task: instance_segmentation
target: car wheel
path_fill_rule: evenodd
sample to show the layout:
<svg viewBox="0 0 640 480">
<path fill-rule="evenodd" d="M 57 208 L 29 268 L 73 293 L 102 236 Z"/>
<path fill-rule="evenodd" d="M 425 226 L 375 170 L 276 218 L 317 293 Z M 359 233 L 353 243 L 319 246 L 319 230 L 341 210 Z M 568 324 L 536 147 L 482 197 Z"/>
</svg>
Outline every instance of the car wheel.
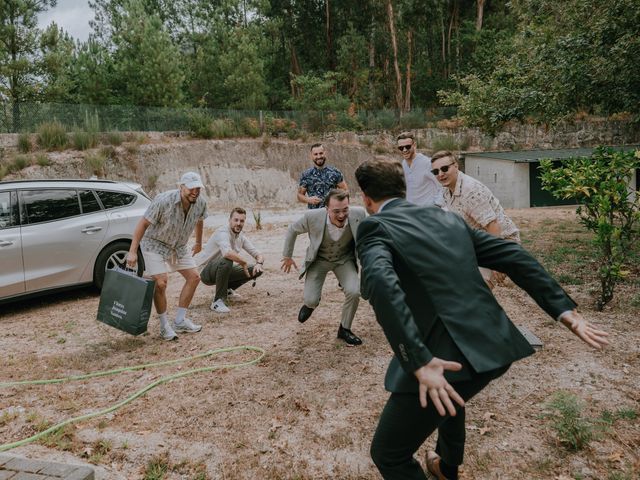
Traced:
<svg viewBox="0 0 640 480">
<path fill-rule="evenodd" d="M 123 241 L 119 241 L 111 244 L 104 248 L 97 258 L 94 270 L 94 283 L 97 288 L 101 289 L 104 281 L 105 271 L 116 267 L 125 268 L 126 259 L 130 246 L 130 242 Z M 138 254 L 137 275 L 141 276 L 144 270 L 144 260 L 139 249 Z"/>
</svg>

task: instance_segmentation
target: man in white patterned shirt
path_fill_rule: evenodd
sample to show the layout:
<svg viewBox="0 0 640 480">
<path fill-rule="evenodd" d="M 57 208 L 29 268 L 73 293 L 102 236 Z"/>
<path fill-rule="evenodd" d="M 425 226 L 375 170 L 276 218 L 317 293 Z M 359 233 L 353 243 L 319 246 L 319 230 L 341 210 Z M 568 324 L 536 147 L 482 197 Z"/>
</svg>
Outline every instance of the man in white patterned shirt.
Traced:
<svg viewBox="0 0 640 480">
<path fill-rule="evenodd" d="M 200 279 L 193 256 L 201 250 L 203 226 L 203 222 L 206 217 L 206 200 L 199 195 L 203 186 L 200 176 L 194 172 L 186 172 L 179 181 L 179 189 L 167 191 L 156 196 L 135 229 L 127 259 L 127 266 L 134 267 L 137 263 L 137 250 L 140 245 L 145 265 L 145 273 L 156 281 L 154 293 L 154 304 L 160 320 L 160 332 L 163 339 L 168 340 L 177 339 L 177 333 L 195 333 L 201 331 L 201 326 L 195 324 L 185 316 Z M 169 273 L 177 271 L 186 279 L 180 295 L 175 321 L 170 326 L 167 316 L 167 303 L 166 291 Z M 195 229 L 196 242 L 190 254 L 187 244 Z"/>
<path fill-rule="evenodd" d="M 260 276 L 263 272 L 264 258 L 242 231 L 246 220 L 246 210 L 237 206 L 231 212 L 228 224 L 217 229 L 207 242 L 204 249 L 195 256 L 196 264 L 201 267 L 200 278 L 205 285 L 216 285 L 215 295 L 210 307 L 215 313 L 229 313 L 228 296 L 239 297 L 234 291 L 247 282 Z M 243 249 L 255 259 L 255 264 L 251 265 L 239 255 Z"/>
<path fill-rule="evenodd" d="M 432 173 L 444 187 L 444 207 L 449 210 L 462 216 L 469 226 L 475 229 L 485 231 L 497 237 L 520 243 L 519 231 L 516 225 L 505 213 L 497 198 L 493 194 L 488 187 L 477 180 L 459 171 L 456 155 L 451 152 L 443 150 L 435 153 L 431 159 Z M 504 274 L 481 268 L 481 274 L 491 289 L 504 279 Z"/>
</svg>

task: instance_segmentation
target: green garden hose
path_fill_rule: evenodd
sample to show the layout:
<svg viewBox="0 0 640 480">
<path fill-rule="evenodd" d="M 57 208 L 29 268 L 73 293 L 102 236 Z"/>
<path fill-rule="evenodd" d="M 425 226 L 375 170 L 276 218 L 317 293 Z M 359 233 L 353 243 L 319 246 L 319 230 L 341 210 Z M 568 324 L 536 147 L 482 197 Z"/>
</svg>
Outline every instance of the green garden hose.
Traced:
<svg viewBox="0 0 640 480">
<path fill-rule="evenodd" d="M 256 352 L 260 354 L 255 358 L 246 362 L 227 364 L 220 364 L 193 369 L 163 377 L 147 385 L 119 403 L 102 410 L 68 419 L 30 437 L 11 443 L 0 445 L 0 453 L 35 441 L 70 424 L 86 420 L 113 412 L 134 400 L 142 396 L 159 385 L 193 374 L 213 371 L 223 369 L 233 369 L 256 364 L 265 356 L 265 351 L 259 347 L 251 346 L 236 346 L 211 350 L 194 356 L 165 361 L 85 374 L 55 379 L 41 380 L 32 380 L 9 382 L 0 382 L 0 388 L 30 385 L 54 384 L 112 375 L 128 371 L 133 371 L 180 363 L 200 359 L 218 354 L 242 350 Z"/>
</svg>

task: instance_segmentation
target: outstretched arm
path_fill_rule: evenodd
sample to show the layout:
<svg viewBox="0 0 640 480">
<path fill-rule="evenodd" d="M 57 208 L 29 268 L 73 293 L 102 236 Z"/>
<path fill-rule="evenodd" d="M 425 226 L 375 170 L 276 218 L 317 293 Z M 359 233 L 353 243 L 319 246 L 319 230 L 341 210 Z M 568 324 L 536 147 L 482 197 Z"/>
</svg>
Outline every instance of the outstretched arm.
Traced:
<svg viewBox="0 0 640 480">
<path fill-rule="evenodd" d="M 574 309 L 574 310 L 566 312 L 561 316 L 560 321 L 573 333 L 586 343 L 599 350 L 610 343 L 607 339 L 608 333 L 602 330 L 596 328 Z"/>
<path fill-rule="evenodd" d="M 286 273 L 289 273 L 292 266 L 297 270 L 298 268 L 294 260 L 292 259 L 296 240 L 298 235 L 309 231 L 309 225 L 307 215 L 303 215 L 302 217 L 288 227 L 283 248 L 282 261 L 281 269 Z"/>
</svg>

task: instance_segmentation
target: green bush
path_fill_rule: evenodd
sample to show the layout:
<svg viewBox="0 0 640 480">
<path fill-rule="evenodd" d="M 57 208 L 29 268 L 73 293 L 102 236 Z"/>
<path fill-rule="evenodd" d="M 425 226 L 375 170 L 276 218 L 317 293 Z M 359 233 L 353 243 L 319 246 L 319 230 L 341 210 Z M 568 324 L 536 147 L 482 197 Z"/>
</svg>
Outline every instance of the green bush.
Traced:
<svg viewBox="0 0 640 480">
<path fill-rule="evenodd" d="M 94 153 L 85 157 L 85 164 L 92 174 L 99 176 L 103 176 L 104 172 L 104 165 L 106 161 L 106 157 L 101 153 Z"/>
<path fill-rule="evenodd" d="M 123 134 L 117 131 L 113 131 L 106 134 L 106 142 L 111 145 L 116 146 L 118 146 L 122 144 L 124 140 Z"/>
<path fill-rule="evenodd" d="M 191 135 L 196 138 L 210 139 L 214 137 L 214 133 L 212 124 L 214 120 L 209 116 L 202 112 L 196 111 L 189 116 L 189 130 Z"/>
<path fill-rule="evenodd" d="M 629 272 L 628 264 L 629 256 L 637 242 L 640 219 L 640 196 L 637 192 L 631 196 L 627 186 L 640 165 L 640 151 L 618 151 L 608 147 L 597 147 L 590 157 L 578 157 L 564 160 L 558 168 L 551 159 L 544 159 L 540 162 L 542 186 L 544 190 L 550 191 L 556 198 L 567 199 L 574 199 L 579 206 L 576 211 L 582 225 L 595 234 L 596 257 L 600 284 L 600 294 L 596 304 L 597 309 L 601 311 L 608 302 L 613 299 L 615 286 L 628 276 Z"/>
<path fill-rule="evenodd" d="M 442 150 L 446 150 L 454 152 L 460 149 L 459 145 L 455 139 L 455 137 L 451 135 L 442 136 L 437 138 L 433 140 L 432 144 L 432 148 L 433 152 L 437 152 Z"/>
<path fill-rule="evenodd" d="M 215 119 L 211 124 L 211 130 L 213 134 L 213 138 L 221 139 L 234 137 L 238 135 L 238 132 L 235 124 L 232 120 L 226 119 Z"/>
<path fill-rule="evenodd" d="M 257 120 L 253 118 L 247 117 L 239 120 L 239 130 L 243 133 L 250 137 L 255 138 L 259 137 L 262 132 L 259 124 Z"/>
<path fill-rule="evenodd" d="M 101 148 L 100 149 L 100 154 L 104 157 L 108 159 L 112 159 L 115 158 L 117 153 L 115 149 L 112 145 L 108 145 Z"/>
<path fill-rule="evenodd" d="M 26 155 L 19 155 L 14 158 L 12 171 L 19 171 L 27 167 L 27 166 L 31 165 L 32 162 L 30 157 Z"/>
<path fill-rule="evenodd" d="M 340 129 L 348 131 L 361 131 L 364 129 L 364 125 L 362 123 L 357 117 L 353 117 L 348 114 L 344 112 L 339 112 L 337 116 L 337 125 Z"/>
<path fill-rule="evenodd" d="M 555 432 L 560 443 L 566 448 L 571 451 L 581 450 L 588 445 L 595 435 L 593 422 L 586 418 L 582 418 L 582 411 L 583 407 L 575 395 L 567 392 L 557 392 L 546 405 L 551 411 L 543 416 L 551 419 L 551 427 Z"/>
<path fill-rule="evenodd" d="M 3 165 L 0 165 L 0 180 L 1 180 L 9 173 L 7 167 Z"/>
<path fill-rule="evenodd" d="M 29 133 L 21 133 L 18 138 L 18 150 L 22 153 L 27 153 L 31 151 L 32 147 L 31 138 Z"/>
<path fill-rule="evenodd" d="M 307 113 L 306 123 L 305 128 L 312 132 L 324 132 L 326 129 L 325 112 L 320 112 L 312 111 Z M 267 123 L 267 129 L 269 129 L 268 122 Z"/>
<path fill-rule="evenodd" d="M 379 129 L 388 130 L 393 129 L 396 125 L 396 115 L 392 110 L 386 109 L 380 111 L 376 113 L 375 117 L 371 121 L 373 129 Z"/>
<path fill-rule="evenodd" d="M 98 143 L 98 138 L 97 134 L 90 132 L 78 130 L 74 130 L 72 138 L 74 148 L 81 151 L 96 147 Z"/>
<path fill-rule="evenodd" d="M 424 128 L 427 122 L 426 116 L 423 110 L 413 110 L 406 113 L 400 118 L 398 123 L 400 128 L 403 130 L 408 130 L 413 129 Z"/>
<path fill-rule="evenodd" d="M 57 121 L 40 124 L 37 128 L 36 140 L 38 145 L 42 148 L 48 150 L 62 150 L 68 145 L 68 137 L 64 125 Z"/>
<path fill-rule="evenodd" d="M 48 157 L 47 155 L 41 153 L 37 155 L 36 156 L 36 163 L 40 166 L 42 167 L 51 165 L 51 161 Z"/>
</svg>

